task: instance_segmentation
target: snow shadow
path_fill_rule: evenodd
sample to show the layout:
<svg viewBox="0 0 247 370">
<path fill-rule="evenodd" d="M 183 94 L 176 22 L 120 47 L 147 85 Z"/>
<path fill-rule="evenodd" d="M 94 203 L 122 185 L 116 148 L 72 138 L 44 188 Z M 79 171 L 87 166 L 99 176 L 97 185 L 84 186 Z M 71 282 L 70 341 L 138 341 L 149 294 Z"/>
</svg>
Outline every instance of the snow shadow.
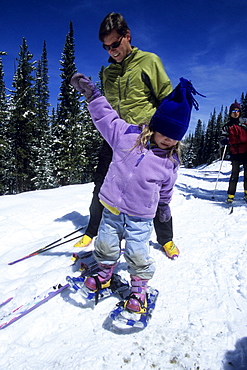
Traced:
<svg viewBox="0 0 247 370">
<path fill-rule="evenodd" d="M 212 173 L 214 173 L 210 171 L 210 173 L 204 173 L 204 175 L 203 176 L 199 175 L 201 174 L 201 170 L 199 174 L 198 172 L 198 177 L 194 172 L 193 174 L 185 173 L 184 172 L 183 176 L 186 177 L 207 182 L 208 183 L 212 183 L 210 182 L 216 183 L 218 177 L 218 182 L 220 182 L 224 183 L 224 182 L 228 183 L 230 179 L 231 173 L 231 171 L 225 172 L 220 172 L 220 176 L 217 171 L 215 174 L 216 175 L 212 177 Z M 238 182 L 243 182 L 244 178 L 243 170 L 240 169 Z"/>
<path fill-rule="evenodd" d="M 188 201 L 191 197 L 209 201 L 216 203 L 214 204 L 216 205 L 225 208 L 229 208 L 229 205 L 224 201 L 226 201 L 227 191 L 225 190 L 219 190 L 217 189 L 214 193 L 214 190 L 203 189 L 198 187 L 192 187 L 185 184 L 176 184 L 175 186 L 181 193 Z M 234 207 L 243 205 L 242 198 L 243 200 L 243 192 L 239 191 L 237 191 L 235 195 Z M 238 200 L 240 200 L 240 202 L 238 205 Z"/>
<path fill-rule="evenodd" d="M 135 333 L 137 333 L 143 330 L 143 328 L 132 327 L 127 325 L 121 324 L 124 326 L 120 327 L 118 326 L 119 322 L 118 324 L 113 321 L 109 316 L 107 316 L 102 325 L 103 329 L 104 329 L 118 335 L 127 335 Z"/>
<path fill-rule="evenodd" d="M 212 182 L 216 182 L 216 181 L 218 177 L 218 171 L 215 171 L 215 176 L 212 177 L 212 174 L 214 174 L 214 171 L 209 171 L 211 172 L 206 171 L 202 177 L 201 170 L 198 174 L 198 177 L 194 172 L 193 174 L 185 173 L 184 172 L 183 176 L 195 179 L 197 180 L 206 181 L 207 183 Z M 228 182 L 231 175 L 231 171 L 227 171 L 229 172 L 220 172 L 220 173 L 218 181 L 221 182 Z M 224 176 L 226 177 L 221 177 Z"/>
<path fill-rule="evenodd" d="M 39 254 L 39 255 L 50 256 L 54 256 L 58 257 L 65 256 L 69 258 L 71 258 L 72 254 L 71 252 L 61 252 L 55 251 L 51 248 L 53 250 L 49 251 L 45 251 Z M 61 245 L 55 245 L 54 248 L 58 247 L 59 246 Z M 81 235 L 80 236 L 81 238 Z"/>
<path fill-rule="evenodd" d="M 235 349 L 236 350 L 226 352 L 224 360 L 224 370 L 233 370 L 231 369 L 246 370 L 247 368 L 247 337 L 245 337 L 240 340 L 236 342 Z"/>
<path fill-rule="evenodd" d="M 162 245 L 161 245 L 157 242 L 153 242 L 151 239 L 149 242 L 149 246 L 154 248 L 154 249 L 158 250 L 163 254 L 165 255 L 164 249 L 163 249 Z"/>
<path fill-rule="evenodd" d="M 66 222 L 68 221 L 72 222 L 76 229 L 82 227 L 87 226 L 89 219 L 89 215 L 85 216 L 82 216 L 79 212 L 75 211 L 73 211 L 59 218 L 55 219 L 55 222 Z"/>
<path fill-rule="evenodd" d="M 220 201 L 224 201 L 226 197 L 226 191 L 224 190 L 217 190 L 214 195 L 214 190 L 203 189 L 203 188 L 189 186 L 185 184 L 177 184 L 176 183 L 175 188 L 179 190 L 182 194 L 184 196 L 188 199 L 191 197 L 197 198 L 205 200 L 209 200 L 213 201 L 213 196 L 217 197 Z"/>
<path fill-rule="evenodd" d="M 95 307 L 95 302 L 94 300 L 85 302 L 80 301 L 81 298 L 79 293 L 74 293 L 69 289 L 67 289 L 63 291 L 62 290 L 61 295 L 62 299 L 67 303 L 68 303 L 76 307 L 78 307 L 82 309 L 88 309 L 93 310 Z M 79 298 L 79 302 L 78 300 Z M 86 314 L 86 311 L 85 312 Z"/>
</svg>

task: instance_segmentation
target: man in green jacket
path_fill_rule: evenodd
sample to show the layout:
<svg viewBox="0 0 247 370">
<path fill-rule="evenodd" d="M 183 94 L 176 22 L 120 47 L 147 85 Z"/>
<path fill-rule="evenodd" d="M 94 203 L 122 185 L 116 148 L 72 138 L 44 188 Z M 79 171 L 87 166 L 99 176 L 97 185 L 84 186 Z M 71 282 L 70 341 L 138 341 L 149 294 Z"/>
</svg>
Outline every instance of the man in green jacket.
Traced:
<svg viewBox="0 0 247 370">
<path fill-rule="evenodd" d="M 159 57 L 155 54 L 148 52 L 144 52 L 135 47 L 131 46 L 131 36 L 129 27 L 120 13 L 110 13 L 105 17 L 100 26 L 99 34 L 99 38 L 103 43 L 103 48 L 108 51 L 110 65 L 103 70 L 103 86 L 105 95 L 108 101 L 111 105 L 118 113 L 120 117 L 130 124 L 143 124 L 149 121 L 155 112 L 160 103 L 172 90 L 172 86 Z M 99 157 L 99 162 L 94 178 L 95 186 L 93 194 L 93 198 L 90 207 L 90 221 L 84 235 L 80 241 L 74 245 L 77 247 L 84 247 L 90 244 L 93 237 L 97 235 L 99 225 L 101 218 L 103 207 L 99 201 L 98 194 L 101 186 L 103 182 L 112 158 L 112 151 L 108 144 L 104 141 Z M 173 236 L 172 219 L 165 223 L 161 223 L 156 215 L 154 221 L 154 225 L 158 241 L 163 247 L 167 256 L 172 259 L 178 257 L 179 251 L 172 240 Z"/>
</svg>

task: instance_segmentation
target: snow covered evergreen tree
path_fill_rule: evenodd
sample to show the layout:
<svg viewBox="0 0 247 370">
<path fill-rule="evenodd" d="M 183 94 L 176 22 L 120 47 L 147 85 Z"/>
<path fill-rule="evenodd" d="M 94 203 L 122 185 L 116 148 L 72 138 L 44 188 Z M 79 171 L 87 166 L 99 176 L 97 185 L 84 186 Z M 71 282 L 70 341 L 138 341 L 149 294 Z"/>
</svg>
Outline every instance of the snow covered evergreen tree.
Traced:
<svg viewBox="0 0 247 370">
<path fill-rule="evenodd" d="M 83 146 L 83 140 L 81 123 L 82 119 L 81 104 L 79 101 L 79 95 L 70 84 L 70 80 L 72 76 L 76 71 L 75 62 L 74 31 L 72 22 L 70 22 L 70 28 L 66 38 L 61 60 L 61 76 L 62 80 L 60 90 L 58 107 L 56 117 L 56 121 L 53 120 L 52 128 L 53 146 L 52 144 L 53 156 L 52 160 L 56 185 L 65 185 L 69 184 L 80 183 L 81 181 L 86 161 Z"/>
<path fill-rule="evenodd" d="M 83 145 L 85 156 L 85 160 L 86 160 L 84 169 L 81 180 L 82 183 L 92 182 L 94 178 L 94 174 L 98 163 L 98 156 L 103 140 L 100 133 L 96 128 L 93 123 L 90 115 L 87 108 L 87 103 L 83 102 L 83 107 L 82 132 L 83 140 Z"/>
<path fill-rule="evenodd" d="M 187 168 L 193 168 L 195 165 L 196 151 L 194 145 L 194 135 L 190 133 L 187 137 L 183 140 L 181 148 L 181 154 L 182 164 Z"/>
<path fill-rule="evenodd" d="M 223 119 L 223 125 L 227 123 L 229 119 L 228 107 L 225 107 Z"/>
<path fill-rule="evenodd" d="M 204 164 L 209 164 L 220 157 L 220 151 L 219 138 L 222 126 L 223 126 L 226 116 L 223 120 L 223 105 L 220 112 L 217 116 L 215 108 L 213 112 L 210 116 L 206 130 L 200 119 L 198 122 L 194 134 L 190 134 L 183 142 L 182 151 L 182 159 L 185 166 L 189 168 L 198 166 Z"/>
<path fill-rule="evenodd" d="M 43 134 L 43 132 L 47 132 L 49 128 L 49 98 L 50 96 L 48 86 L 49 79 L 48 72 L 48 64 L 46 46 L 46 42 L 44 42 L 41 58 L 37 63 L 36 71 L 35 88 L 36 103 L 37 117 L 37 122 L 39 127 L 40 133 L 40 138 Z"/>
<path fill-rule="evenodd" d="M 83 109 L 83 117 L 82 128 L 83 142 L 85 153 L 85 157 L 86 161 L 84 171 L 82 177 L 82 183 L 92 182 L 94 179 L 94 175 L 98 162 L 99 151 L 100 151 L 103 141 L 103 139 L 100 133 L 96 128 L 93 123 L 90 115 L 87 108 L 87 103 L 84 101 L 82 105 Z M 99 81 L 95 84 L 100 91 L 103 96 L 104 94 L 102 79 L 102 74 L 104 67 L 102 67 L 99 73 Z"/>
<path fill-rule="evenodd" d="M 244 93 L 242 93 L 240 103 L 241 101 L 242 112 L 242 116 L 243 118 L 247 118 L 247 92 L 244 96 Z"/>
<path fill-rule="evenodd" d="M 214 159 L 214 145 L 215 135 L 216 115 L 216 110 L 214 109 L 213 113 L 210 114 L 210 119 L 209 119 L 205 135 L 205 144 L 203 154 L 203 159 L 204 163 L 211 164 Z"/>
<path fill-rule="evenodd" d="M 9 146 L 6 134 L 6 132 L 8 125 L 8 107 L 7 102 L 6 89 L 4 81 L 4 73 L 2 60 L 1 56 L 6 54 L 6 52 L 0 52 L 0 195 L 4 194 L 7 189 L 7 178 L 6 173 L 7 175 L 8 162 L 9 150 Z"/>
<path fill-rule="evenodd" d="M 51 141 L 50 128 L 49 105 L 49 97 L 50 97 L 48 85 L 49 81 L 48 70 L 48 62 L 47 57 L 46 42 L 44 41 L 42 53 L 41 58 L 37 63 L 36 71 L 35 88 L 36 121 L 36 129 L 37 135 L 35 139 L 36 143 L 36 165 L 35 169 L 36 175 L 35 180 L 34 178 L 36 188 L 43 189 L 52 187 L 52 173 L 50 160 L 51 158 Z"/>
<path fill-rule="evenodd" d="M 27 43 L 24 37 L 20 47 L 19 58 L 17 58 L 18 64 L 14 77 L 13 82 L 14 91 L 12 93 L 10 111 L 10 121 L 8 129 L 8 137 L 10 141 L 11 149 L 11 162 L 9 168 L 9 179 L 11 182 L 10 193 L 17 193 L 25 191 L 34 190 L 35 167 L 36 153 L 35 149 L 36 125 L 36 118 L 35 95 L 33 85 L 32 86 L 33 80 L 34 64 L 32 61 L 33 55 L 29 52 Z"/>
<path fill-rule="evenodd" d="M 194 140 L 194 145 L 196 153 L 194 166 L 198 166 L 202 164 L 203 164 L 203 155 L 204 141 L 205 131 L 201 120 L 199 118 L 197 125 L 195 129 Z"/>
</svg>

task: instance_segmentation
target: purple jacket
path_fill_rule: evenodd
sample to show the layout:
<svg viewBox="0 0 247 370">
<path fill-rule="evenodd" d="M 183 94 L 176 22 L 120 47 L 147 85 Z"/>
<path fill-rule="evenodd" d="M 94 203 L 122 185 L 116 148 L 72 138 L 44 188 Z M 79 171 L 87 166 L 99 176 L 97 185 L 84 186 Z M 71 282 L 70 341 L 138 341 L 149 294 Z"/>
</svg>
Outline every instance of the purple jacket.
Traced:
<svg viewBox="0 0 247 370">
<path fill-rule="evenodd" d="M 89 111 L 95 125 L 105 139 L 113 149 L 113 157 L 99 195 L 100 199 L 112 207 L 116 207 L 120 212 L 139 217 L 152 219 L 155 215 L 159 201 L 168 204 L 171 200 L 173 189 L 177 176 L 178 161 L 173 162 L 171 159 L 167 158 L 167 151 L 156 147 L 149 149 L 145 148 L 141 150 L 139 147 L 132 149 L 136 142 L 136 140 L 141 131 L 139 127 L 135 125 L 130 125 L 120 118 L 115 110 L 110 106 L 105 97 L 101 96 L 91 102 L 88 106 Z"/>
</svg>

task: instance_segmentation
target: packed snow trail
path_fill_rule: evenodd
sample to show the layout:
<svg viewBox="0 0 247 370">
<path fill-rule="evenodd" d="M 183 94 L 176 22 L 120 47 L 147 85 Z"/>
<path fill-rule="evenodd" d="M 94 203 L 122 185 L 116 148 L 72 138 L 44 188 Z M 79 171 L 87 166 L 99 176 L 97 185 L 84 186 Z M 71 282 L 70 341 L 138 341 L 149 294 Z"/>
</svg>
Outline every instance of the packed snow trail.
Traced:
<svg viewBox="0 0 247 370">
<path fill-rule="evenodd" d="M 212 197 L 220 162 L 196 169 L 181 168 L 171 204 L 174 228 L 174 240 L 181 252 L 177 260 L 171 261 L 164 254 L 153 233 L 150 245 L 150 252 L 156 262 L 156 272 L 149 284 L 160 291 L 153 317 L 146 329 L 126 334 L 111 331 L 108 315 L 118 301 L 116 297 L 110 297 L 94 307 L 83 308 L 79 298 L 66 290 L 1 332 L 0 339 L 0 369 L 50 370 L 55 368 L 67 370 L 86 368 L 90 369 L 148 369 L 227 370 L 237 368 L 247 368 L 247 326 L 246 322 L 247 302 L 247 250 L 247 212 L 246 203 L 242 200 L 243 188 L 241 172 L 236 195 L 237 201 L 232 215 L 224 202 L 231 170 L 230 163 L 224 160 L 214 200 Z M 70 257 L 76 251 L 71 242 L 9 267 L 8 262 L 21 257 L 87 224 L 93 184 L 86 184 L 0 197 L 1 242 L 0 255 L 0 297 L 2 302 L 13 296 L 12 300 L 0 308 L 2 313 L 17 302 L 25 301 L 29 298 L 38 294 L 56 282 L 65 283 L 72 270 Z M 123 255 L 115 272 L 130 281 Z M 84 250 L 93 249 L 93 245 Z"/>
</svg>

